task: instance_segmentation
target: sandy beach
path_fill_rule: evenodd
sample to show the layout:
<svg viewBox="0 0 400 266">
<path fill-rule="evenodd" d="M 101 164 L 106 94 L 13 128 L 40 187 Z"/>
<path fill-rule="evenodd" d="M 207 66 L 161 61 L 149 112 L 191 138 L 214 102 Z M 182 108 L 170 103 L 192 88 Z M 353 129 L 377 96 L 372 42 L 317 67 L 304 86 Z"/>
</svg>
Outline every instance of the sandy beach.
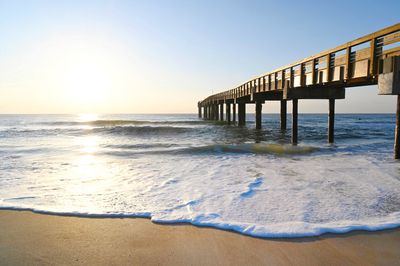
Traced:
<svg viewBox="0 0 400 266">
<path fill-rule="evenodd" d="M 377 232 L 354 232 L 343 235 L 328 234 L 318 237 L 290 239 L 258 239 L 231 232 L 208 228 L 201 228 L 189 225 L 161 225 L 152 223 L 149 219 L 85 218 L 38 214 L 26 211 L 15 211 L 1 210 L 0 215 L 0 265 L 9 265 L 141 265 L 400 265 L 400 230 L 389 230 Z"/>
</svg>

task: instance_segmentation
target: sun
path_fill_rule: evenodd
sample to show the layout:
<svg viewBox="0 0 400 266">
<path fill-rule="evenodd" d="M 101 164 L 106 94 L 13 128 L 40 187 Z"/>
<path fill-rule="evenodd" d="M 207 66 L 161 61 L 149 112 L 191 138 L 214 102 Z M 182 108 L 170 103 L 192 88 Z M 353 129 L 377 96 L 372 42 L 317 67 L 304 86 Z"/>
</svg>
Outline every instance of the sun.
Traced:
<svg viewBox="0 0 400 266">
<path fill-rule="evenodd" d="M 79 60 L 74 63 L 65 73 L 64 80 L 64 89 L 67 93 L 70 99 L 71 100 L 80 105 L 85 104 L 95 105 L 104 103 L 112 88 L 112 80 L 107 70 L 101 64 L 97 64 L 95 60 L 89 60 L 85 61 Z"/>
</svg>

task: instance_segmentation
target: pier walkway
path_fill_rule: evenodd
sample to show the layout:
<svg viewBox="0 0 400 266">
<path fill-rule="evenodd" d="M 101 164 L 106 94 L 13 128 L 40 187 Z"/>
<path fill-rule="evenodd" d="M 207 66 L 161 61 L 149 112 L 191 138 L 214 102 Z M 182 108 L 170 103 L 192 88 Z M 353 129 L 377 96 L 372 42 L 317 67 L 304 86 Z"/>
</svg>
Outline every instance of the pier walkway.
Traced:
<svg viewBox="0 0 400 266">
<path fill-rule="evenodd" d="M 345 88 L 350 87 L 372 85 L 378 84 L 378 95 L 397 95 L 396 130 L 395 129 L 394 157 L 400 160 L 400 23 L 391 26 L 336 47 L 251 79 L 234 88 L 210 96 L 198 102 L 199 117 L 209 120 L 224 120 L 228 123 L 237 124 L 241 126 L 245 125 L 246 104 L 255 104 L 256 129 L 261 129 L 262 113 L 262 105 L 267 101 L 280 101 L 281 130 L 287 130 L 287 101 L 292 101 L 292 144 L 298 144 L 298 101 L 302 99 L 325 99 L 329 101 L 328 128 L 328 143 L 334 143 L 334 137 L 335 99 L 345 99 Z"/>
</svg>

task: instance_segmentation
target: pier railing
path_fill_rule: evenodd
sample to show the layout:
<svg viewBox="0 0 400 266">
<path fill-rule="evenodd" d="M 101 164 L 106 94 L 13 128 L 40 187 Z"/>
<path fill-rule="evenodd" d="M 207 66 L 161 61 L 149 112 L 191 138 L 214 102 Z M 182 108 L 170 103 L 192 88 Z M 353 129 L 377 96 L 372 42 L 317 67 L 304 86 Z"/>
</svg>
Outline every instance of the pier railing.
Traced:
<svg viewBox="0 0 400 266">
<path fill-rule="evenodd" d="M 233 99 L 251 95 L 256 93 L 283 90 L 286 88 L 296 88 L 317 85 L 331 85 L 328 83 L 344 82 L 347 87 L 377 84 L 377 77 L 382 67 L 382 59 L 393 56 L 400 55 L 400 23 L 389 27 L 320 53 L 251 79 L 232 89 L 212 95 L 208 97 L 199 103 L 201 106 L 210 102 Z"/>
<path fill-rule="evenodd" d="M 255 103 L 256 125 L 257 130 L 261 128 L 262 104 L 268 101 L 281 101 L 281 129 L 286 130 L 287 100 L 292 100 L 292 143 L 297 144 L 298 118 L 298 99 L 329 99 L 328 140 L 331 144 L 334 140 L 334 119 L 335 99 L 345 99 L 345 88 L 349 87 L 371 85 L 378 84 L 379 94 L 388 95 L 397 95 L 396 131 L 394 148 L 395 158 L 400 158 L 400 23 L 394 25 L 351 41 L 336 47 L 251 79 L 234 88 L 212 95 L 198 102 L 199 116 L 209 120 L 224 120 L 224 103 L 225 105 L 225 120 L 229 123 L 236 123 L 236 104 L 238 108 L 238 125 L 244 125 L 246 117 L 246 104 Z"/>
</svg>

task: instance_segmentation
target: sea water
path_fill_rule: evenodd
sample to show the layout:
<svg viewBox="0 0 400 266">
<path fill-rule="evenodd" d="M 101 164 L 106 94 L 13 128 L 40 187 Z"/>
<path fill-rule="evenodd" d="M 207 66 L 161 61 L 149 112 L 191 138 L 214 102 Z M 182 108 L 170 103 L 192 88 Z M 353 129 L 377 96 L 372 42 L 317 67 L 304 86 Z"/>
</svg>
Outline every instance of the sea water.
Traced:
<svg viewBox="0 0 400 266">
<path fill-rule="evenodd" d="M 0 115 L 0 209 L 25 209 L 46 213 L 98 217 L 147 217 L 158 223 L 178 223 L 182 222 L 231 230 L 249 235 L 263 237 L 294 237 L 318 235 L 327 232 L 347 232 L 351 230 L 378 230 L 400 226 L 400 163 L 392 159 L 395 119 L 394 115 L 378 114 L 336 114 L 335 145 L 327 145 L 327 115 L 303 114 L 299 117 L 299 146 L 290 145 L 291 130 L 281 131 L 277 114 L 263 114 L 263 130 L 255 130 L 254 117 L 249 115 L 247 126 L 241 127 L 201 120 L 194 114 L 183 115 L 107 115 L 89 116 L 67 115 Z"/>
</svg>

